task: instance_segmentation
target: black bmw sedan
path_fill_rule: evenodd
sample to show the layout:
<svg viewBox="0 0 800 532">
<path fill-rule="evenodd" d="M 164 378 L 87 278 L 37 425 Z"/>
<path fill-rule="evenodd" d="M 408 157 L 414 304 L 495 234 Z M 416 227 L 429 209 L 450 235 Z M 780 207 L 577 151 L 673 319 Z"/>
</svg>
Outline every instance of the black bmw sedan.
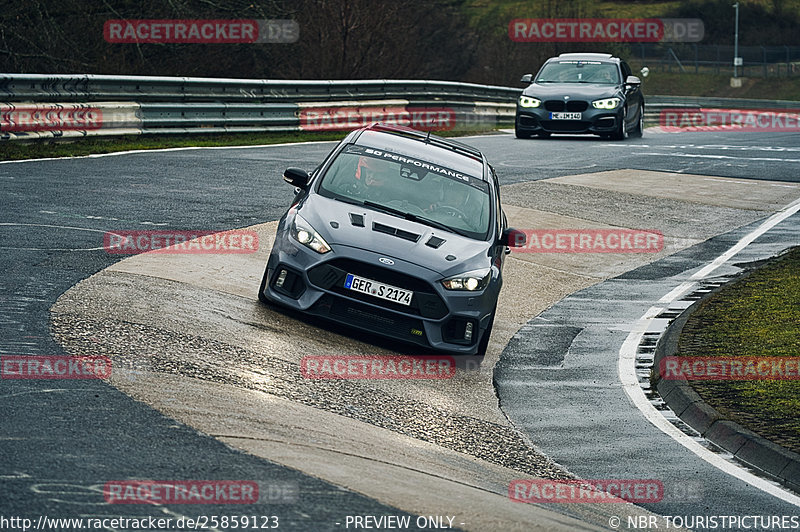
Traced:
<svg viewBox="0 0 800 532">
<path fill-rule="evenodd" d="M 632 136 L 642 136 L 644 113 L 644 99 L 641 89 L 641 80 L 632 74 L 630 68 L 625 61 L 607 54 L 589 53 L 567 53 L 547 60 L 535 77 L 530 74 L 523 75 L 521 82 L 529 84 L 517 101 L 515 124 L 516 138 L 529 138 L 534 135 L 547 137 L 554 133 L 577 134 L 594 134 L 619 140 Z"/>
</svg>

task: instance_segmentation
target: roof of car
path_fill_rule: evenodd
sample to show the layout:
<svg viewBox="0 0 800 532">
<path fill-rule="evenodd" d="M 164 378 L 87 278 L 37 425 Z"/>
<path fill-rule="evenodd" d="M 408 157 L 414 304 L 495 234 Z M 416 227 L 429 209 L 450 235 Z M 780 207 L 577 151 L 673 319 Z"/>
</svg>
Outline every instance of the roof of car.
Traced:
<svg viewBox="0 0 800 532">
<path fill-rule="evenodd" d="M 620 60 L 610 54 L 604 53 L 562 53 L 556 58 L 551 59 L 583 59 L 606 60 Z"/>
<path fill-rule="evenodd" d="M 436 162 L 449 165 L 476 177 L 488 180 L 488 162 L 480 150 L 460 142 L 403 126 L 392 124 L 376 123 L 362 128 L 355 142 L 359 144 L 366 144 L 376 148 L 402 153 L 409 156 L 433 158 Z M 389 136 L 393 137 L 389 145 L 378 139 Z"/>
</svg>

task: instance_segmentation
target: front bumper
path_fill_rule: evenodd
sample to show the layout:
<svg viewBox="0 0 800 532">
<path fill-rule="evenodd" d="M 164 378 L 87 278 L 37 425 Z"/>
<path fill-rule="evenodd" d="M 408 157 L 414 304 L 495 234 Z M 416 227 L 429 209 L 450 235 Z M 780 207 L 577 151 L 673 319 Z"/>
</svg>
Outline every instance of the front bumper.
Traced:
<svg viewBox="0 0 800 532">
<path fill-rule="evenodd" d="M 552 112 L 542 108 L 522 108 L 517 106 L 515 122 L 516 128 L 520 131 L 534 134 L 542 132 L 549 133 L 567 133 L 580 134 L 584 133 L 601 134 L 610 134 L 617 130 L 624 116 L 622 106 L 612 110 L 596 109 L 590 106 L 587 110 L 581 112 L 581 120 L 555 120 L 551 118 Z"/>
<path fill-rule="evenodd" d="M 398 340 L 424 348 L 462 355 L 472 355 L 477 352 L 479 343 L 490 324 L 496 304 L 501 282 L 498 272 L 494 272 L 492 282 L 480 293 L 447 291 L 439 283 L 435 273 L 411 262 L 395 259 L 395 265 L 390 269 L 379 265 L 378 259 L 384 255 L 353 247 L 332 245 L 333 252 L 321 255 L 296 244 L 287 234 L 279 232 L 269 258 L 264 294 L 270 300 L 290 308 L 374 334 Z M 348 272 L 398 287 L 413 290 L 412 305 L 408 307 L 345 289 L 343 280 Z M 277 283 L 282 274 L 282 283 Z"/>
</svg>

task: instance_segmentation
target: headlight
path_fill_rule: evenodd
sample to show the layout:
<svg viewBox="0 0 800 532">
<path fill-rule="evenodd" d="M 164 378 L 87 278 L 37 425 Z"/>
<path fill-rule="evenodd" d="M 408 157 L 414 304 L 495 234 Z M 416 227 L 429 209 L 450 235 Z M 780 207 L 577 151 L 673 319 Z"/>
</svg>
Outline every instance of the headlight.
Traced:
<svg viewBox="0 0 800 532">
<path fill-rule="evenodd" d="M 521 107 L 530 108 L 535 108 L 541 106 L 541 100 L 523 95 L 519 98 L 518 102 Z"/>
<path fill-rule="evenodd" d="M 613 98 L 602 99 L 600 100 L 596 100 L 592 102 L 593 107 L 600 109 L 614 109 L 619 106 L 621 102 L 620 98 L 613 97 Z"/>
<path fill-rule="evenodd" d="M 481 290 L 487 286 L 491 277 L 491 270 L 482 270 L 480 271 L 475 271 L 462 274 L 443 280 L 442 283 L 445 288 L 449 290 L 472 291 L 476 291 Z"/>
<path fill-rule="evenodd" d="M 294 239 L 305 246 L 321 254 L 331 251 L 330 247 L 327 243 L 313 228 L 307 221 L 298 214 L 295 217 L 291 227 L 291 234 Z"/>
</svg>

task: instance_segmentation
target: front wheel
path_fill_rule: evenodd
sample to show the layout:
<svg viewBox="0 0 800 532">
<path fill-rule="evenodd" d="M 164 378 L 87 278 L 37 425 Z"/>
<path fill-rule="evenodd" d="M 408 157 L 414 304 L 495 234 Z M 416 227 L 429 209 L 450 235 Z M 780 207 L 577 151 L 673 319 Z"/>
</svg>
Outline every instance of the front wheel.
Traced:
<svg viewBox="0 0 800 532">
<path fill-rule="evenodd" d="M 620 123 L 616 130 L 612 133 L 611 138 L 615 140 L 623 140 L 628 137 L 627 123 L 625 114 L 623 112 L 623 116 L 621 118 Z"/>
<path fill-rule="evenodd" d="M 495 310 L 492 314 L 490 318 L 489 325 L 484 333 L 479 344 L 476 356 L 480 357 L 484 357 L 486 353 L 493 326 L 493 324 L 495 317 Z"/>
<path fill-rule="evenodd" d="M 521 139 L 530 139 L 531 137 L 531 133 L 520 129 L 519 127 L 515 125 L 515 134 L 516 138 Z"/>
<path fill-rule="evenodd" d="M 636 137 L 638 138 L 643 136 L 644 120 L 644 106 L 640 106 L 639 113 L 639 118 L 637 124 L 637 126 L 630 134 L 631 137 Z"/>
<path fill-rule="evenodd" d="M 263 303 L 269 305 L 271 304 L 270 300 L 266 297 L 265 292 L 264 294 L 267 285 L 269 272 L 268 266 L 265 270 L 262 280 L 258 295 L 259 300 Z"/>
</svg>

